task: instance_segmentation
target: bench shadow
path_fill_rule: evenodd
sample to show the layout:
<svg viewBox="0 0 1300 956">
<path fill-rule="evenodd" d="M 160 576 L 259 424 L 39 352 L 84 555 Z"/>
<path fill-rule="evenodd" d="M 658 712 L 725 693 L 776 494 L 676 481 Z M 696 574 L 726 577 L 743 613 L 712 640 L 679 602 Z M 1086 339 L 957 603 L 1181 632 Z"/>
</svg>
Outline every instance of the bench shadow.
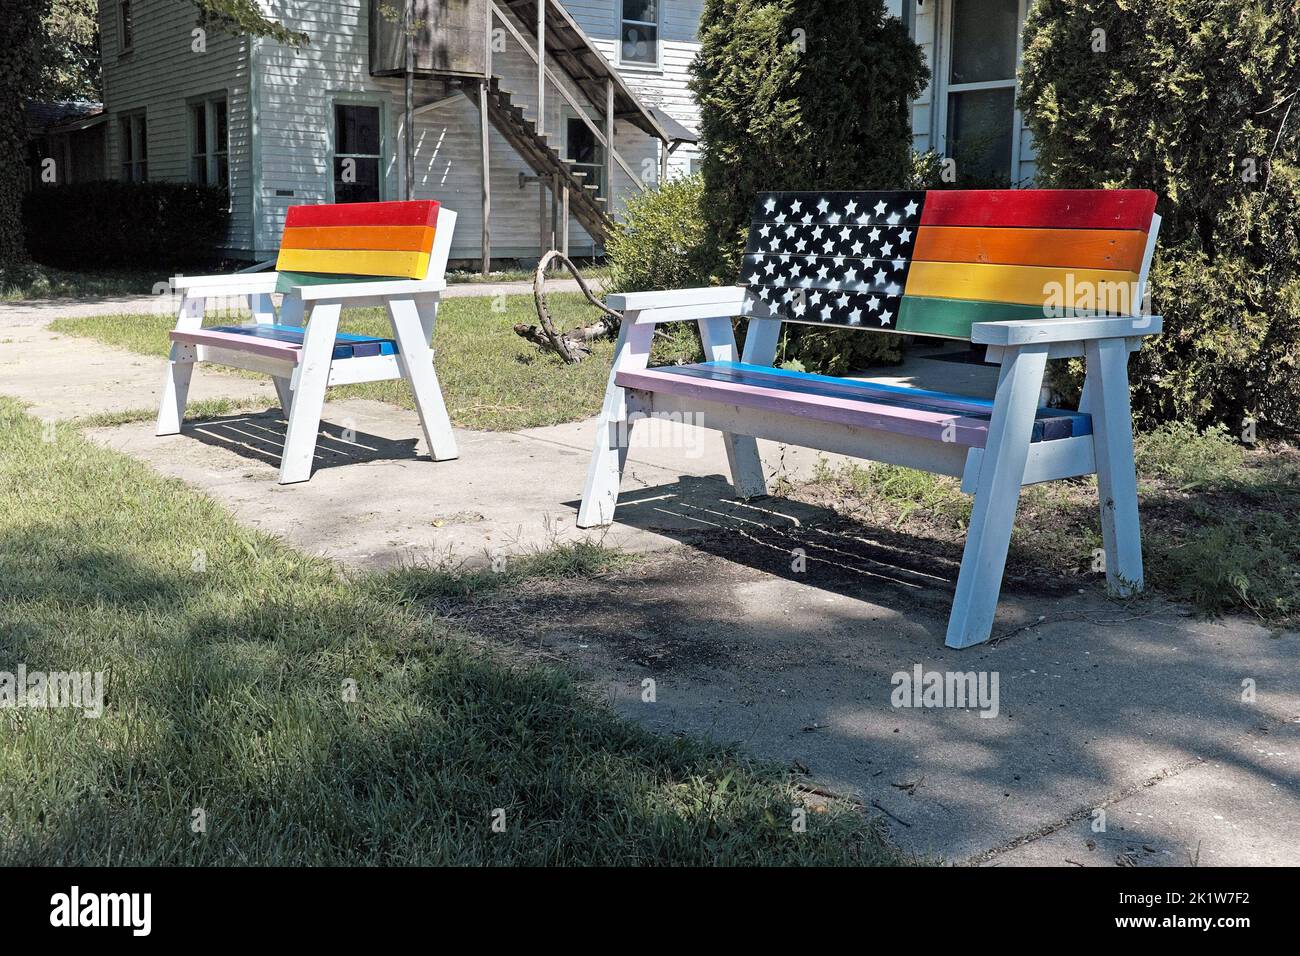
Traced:
<svg viewBox="0 0 1300 956">
<path fill-rule="evenodd" d="M 874 600 L 887 606 L 922 608 L 946 619 L 954 594 L 962 555 L 964 535 L 951 540 L 857 522 L 829 508 L 774 495 L 750 499 L 736 498 L 730 482 L 721 475 L 703 477 L 683 476 L 673 483 L 620 493 L 615 524 L 670 537 L 700 552 L 789 580 L 847 597 Z M 1029 566 L 1013 545 L 1004 582 L 1004 591 L 1022 595 L 1056 596 L 1070 591 L 1075 584 Z M 577 501 L 565 503 L 576 509 Z"/>
<path fill-rule="evenodd" d="M 272 408 L 265 411 L 186 421 L 181 434 L 248 459 L 279 467 L 284 450 L 287 422 L 280 408 Z M 418 438 L 390 439 L 338 424 L 322 421 L 319 428 L 314 456 L 313 471 L 363 462 L 428 459 L 416 451 Z"/>
</svg>

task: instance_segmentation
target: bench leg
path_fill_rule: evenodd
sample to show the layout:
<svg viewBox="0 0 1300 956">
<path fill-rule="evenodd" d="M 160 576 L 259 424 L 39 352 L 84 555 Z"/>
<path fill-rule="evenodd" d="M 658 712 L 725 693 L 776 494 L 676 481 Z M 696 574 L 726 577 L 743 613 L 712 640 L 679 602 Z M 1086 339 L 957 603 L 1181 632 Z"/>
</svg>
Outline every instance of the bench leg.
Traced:
<svg viewBox="0 0 1300 956">
<path fill-rule="evenodd" d="M 305 309 L 303 301 L 298 296 L 287 296 L 284 301 L 277 318 L 271 305 L 271 316 L 273 321 L 278 319 L 279 324 L 300 327 L 304 324 Z M 286 421 L 291 413 L 293 397 L 292 379 L 288 377 L 272 376 L 283 415 Z M 270 297 L 266 295 L 267 305 L 270 306 Z M 262 321 L 261 314 L 256 312 L 259 316 L 258 322 Z"/>
<path fill-rule="evenodd" d="M 1128 348 L 1124 339 L 1106 339 L 1085 344 L 1088 378 L 1093 386 L 1089 392 L 1106 572 L 1108 591 L 1124 598 L 1141 591 L 1144 585 L 1128 378 L 1127 374 Z"/>
<path fill-rule="evenodd" d="M 437 301 L 424 303 L 422 308 L 411 298 L 389 300 L 388 309 L 399 351 L 398 360 L 412 392 L 430 455 L 436 462 L 458 458 L 458 450 L 433 363 L 433 357 L 429 344 Z"/>
<path fill-rule="evenodd" d="M 722 434 L 734 491 L 739 498 L 752 498 L 766 495 L 768 491 L 756 439 L 750 436 L 724 432 Z M 706 359 L 710 361 L 736 361 L 736 347 L 730 318 L 701 319 L 698 323 Z M 746 362 L 753 358 L 756 364 L 770 365 L 775 356 L 779 323 L 755 322 L 750 324 L 748 336 L 758 335 L 758 341 L 746 339 Z M 761 326 L 772 326 L 770 332 Z M 770 337 L 770 351 L 767 346 Z"/>
<path fill-rule="evenodd" d="M 636 312 L 628 311 L 621 324 L 614 362 L 608 383 L 604 405 L 597 421 L 595 443 L 576 523 L 578 527 L 585 528 L 608 525 L 613 521 L 621 480 L 627 459 L 630 428 L 625 389 L 615 383 L 615 375 L 622 370 L 644 369 L 648 363 L 653 328 L 651 324 L 636 324 Z"/>
<path fill-rule="evenodd" d="M 323 405 L 328 382 L 341 307 L 339 303 L 322 302 L 315 306 L 305 332 L 301 361 L 294 376 L 292 408 L 289 412 L 284 451 L 280 471 L 279 484 L 287 484 L 309 480 L 311 474 Z"/>
<path fill-rule="evenodd" d="M 176 434 L 180 431 L 197 353 L 195 346 L 172 342 L 167 372 L 165 376 L 155 434 L 159 436 Z M 176 331 L 192 331 L 201 328 L 205 309 L 205 299 L 184 296 L 178 314 Z"/>
<path fill-rule="evenodd" d="M 989 432 L 974 499 L 973 509 L 946 637 L 947 647 L 960 648 L 987 641 L 991 633 L 1035 419 L 1047 357 L 1047 346 L 1031 346 L 1007 352 L 1001 370 Z"/>
</svg>

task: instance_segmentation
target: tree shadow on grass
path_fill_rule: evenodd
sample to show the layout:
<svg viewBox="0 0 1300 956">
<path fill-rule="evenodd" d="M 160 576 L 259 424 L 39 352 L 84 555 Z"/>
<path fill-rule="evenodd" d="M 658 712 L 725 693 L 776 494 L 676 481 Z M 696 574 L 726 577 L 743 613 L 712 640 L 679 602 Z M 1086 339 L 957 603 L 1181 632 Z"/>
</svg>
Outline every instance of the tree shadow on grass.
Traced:
<svg viewBox="0 0 1300 956">
<path fill-rule="evenodd" d="M 416 864 L 873 863 L 897 859 L 855 810 L 810 815 L 807 834 L 795 834 L 788 823 L 795 796 L 780 774 L 713 745 L 650 734 L 595 705 L 555 670 L 523 666 L 475 648 L 434 619 L 379 602 L 363 584 L 308 580 L 287 586 L 252 566 L 212 571 L 207 589 L 194 589 L 192 579 L 100 550 L 76 551 L 59 529 L 46 529 L 56 548 L 34 527 L 0 542 L 3 557 L 25 546 L 112 581 L 112 587 L 88 586 L 79 574 L 47 573 L 38 586 L 5 588 L 0 667 L 106 671 L 109 686 L 104 717 L 90 720 L 68 709 L 0 711 L 7 745 L 0 753 L 0 801 L 6 808 L 0 860 L 12 864 Z"/>
</svg>

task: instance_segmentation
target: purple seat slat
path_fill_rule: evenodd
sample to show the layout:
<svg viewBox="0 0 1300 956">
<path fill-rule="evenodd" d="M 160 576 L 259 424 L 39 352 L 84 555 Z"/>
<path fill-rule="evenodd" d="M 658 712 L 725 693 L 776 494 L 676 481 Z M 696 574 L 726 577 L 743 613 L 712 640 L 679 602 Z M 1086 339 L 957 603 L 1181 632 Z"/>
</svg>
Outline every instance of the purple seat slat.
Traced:
<svg viewBox="0 0 1300 956">
<path fill-rule="evenodd" d="M 174 331 L 170 333 L 172 341 L 187 344 L 209 346 L 243 352 L 297 364 L 301 357 L 301 346 L 248 335 L 205 329 L 191 331 Z"/>
<path fill-rule="evenodd" d="M 271 324 L 256 324 L 252 325 L 213 327 L 187 332 L 172 332 L 172 341 L 226 348 L 296 363 L 300 362 L 304 331 L 302 327 Z M 397 348 L 394 340 L 340 332 L 336 334 L 333 359 L 339 359 L 396 354 Z"/>
<path fill-rule="evenodd" d="M 707 363 L 619 372 L 615 383 L 624 387 L 681 396 L 696 400 L 758 408 L 777 413 L 976 447 L 985 447 L 993 402 L 977 398 L 890 386 L 730 362 Z M 1056 409 L 1041 409 L 1033 430 L 1032 441 L 1056 440 L 1091 433 L 1091 419 L 1086 414 Z"/>
</svg>

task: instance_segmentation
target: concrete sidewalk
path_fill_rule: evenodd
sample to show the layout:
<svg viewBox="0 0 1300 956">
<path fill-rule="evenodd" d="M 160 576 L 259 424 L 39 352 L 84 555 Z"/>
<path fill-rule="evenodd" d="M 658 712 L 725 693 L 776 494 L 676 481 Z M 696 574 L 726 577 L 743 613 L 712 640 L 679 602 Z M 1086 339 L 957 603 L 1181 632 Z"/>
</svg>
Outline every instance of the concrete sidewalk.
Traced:
<svg viewBox="0 0 1300 956">
<path fill-rule="evenodd" d="M 1108 601 L 1095 581 L 1078 593 L 1022 582 L 1007 587 L 995 627 L 998 642 L 958 652 L 942 646 L 956 568 L 926 541 L 884 529 L 848 526 L 823 509 L 779 498 L 746 503 L 731 499 L 720 440 L 682 427 L 657 425 L 652 447 L 634 447 L 618 518 L 605 541 L 644 554 L 630 570 L 590 580 L 523 589 L 495 611 L 488 640 L 579 668 L 619 711 L 661 732 L 695 732 L 740 743 L 754 754 L 783 762 L 885 814 L 892 838 L 907 849 L 968 863 L 1089 865 L 1300 864 L 1300 677 L 1295 633 L 1277 635 L 1242 617 L 1207 623 L 1155 597 L 1124 607 Z M 457 432 L 462 458 L 436 464 L 423 455 L 414 413 L 363 400 L 328 404 L 316 473 L 310 482 L 282 488 L 274 483 L 284 428 L 268 386 L 207 371 L 217 394 L 239 388 L 268 410 L 192 423 L 178 436 L 154 438 L 150 422 L 88 431 L 89 436 L 213 495 L 243 521 L 355 568 L 514 554 L 586 534 L 572 526 L 594 432 L 590 422 L 508 433 Z M 52 418 L 115 407 L 149 407 L 163 372 L 162 361 L 104 351 L 105 368 L 86 377 L 82 361 L 69 373 L 72 339 L 2 357 L 0 392 L 27 399 Z M 895 676 L 921 671 L 982 673 L 998 679 L 996 716 L 981 718 L 979 708 L 892 706 Z M 764 443 L 764 462 L 774 475 L 799 480 L 816 469 L 817 453 Z M 989 370 L 955 365 L 941 373 L 982 380 Z M 645 679 L 654 680 L 655 703 L 642 702 Z M 1242 699 L 1245 680 L 1253 681 L 1254 699 Z M 807 556 L 806 570 L 797 570 L 796 548 Z"/>
</svg>

